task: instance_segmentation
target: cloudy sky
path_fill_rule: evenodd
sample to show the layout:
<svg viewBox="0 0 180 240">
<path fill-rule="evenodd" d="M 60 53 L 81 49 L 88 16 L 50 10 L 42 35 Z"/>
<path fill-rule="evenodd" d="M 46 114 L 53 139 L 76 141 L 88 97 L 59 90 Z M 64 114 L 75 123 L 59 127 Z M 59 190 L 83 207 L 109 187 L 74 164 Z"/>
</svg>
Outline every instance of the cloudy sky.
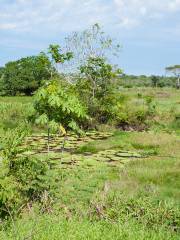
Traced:
<svg viewBox="0 0 180 240">
<path fill-rule="evenodd" d="M 95 23 L 101 24 L 106 32 L 110 34 L 122 44 L 123 48 L 118 59 L 114 60 L 123 68 L 126 73 L 133 74 L 164 74 L 165 65 L 180 64 L 180 0 L 0 0 L 0 65 L 4 65 L 7 61 L 17 59 L 23 56 L 36 54 L 42 50 L 46 49 L 50 43 L 61 43 L 66 35 L 73 31 L 77 31 L 82 30 Z"/>
</svg>

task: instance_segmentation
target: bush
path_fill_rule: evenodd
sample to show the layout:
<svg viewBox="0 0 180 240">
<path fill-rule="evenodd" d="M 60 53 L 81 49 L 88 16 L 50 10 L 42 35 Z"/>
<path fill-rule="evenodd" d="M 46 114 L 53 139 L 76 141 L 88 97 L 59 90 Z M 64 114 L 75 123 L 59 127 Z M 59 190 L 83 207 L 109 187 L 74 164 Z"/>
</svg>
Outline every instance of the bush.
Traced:
<svg viewBox="0 0 180 240">
<path fill-rule="evenodd" d="M 49 194 L 50 186 L 54 185 L 55 177 L 54 175 L 52 178 L 51 174 L 52 162 L 48 161 L 48 159 L 41 159 L 37 157 L 18 156 L 21 151 L 21 145 L 27 132 L 20 128 L 15 130 L 12 137 L 9 133 L 10 132 L 6 133 L 6 137 L 4 138 L 2 158 L 0 169 L 0 217 L 3 218 L 6 216 L 11 215 L 18 214 L 20 209 L 27 205 L 27 203 L 33 201 L 33 200 L 40 201 L 45 191 Z"/>
<path fill-rule="evenodd" d="M 142 130 L 148 128 L 151 123 L 152 122 L 156 112 L 156 104 L 151 96 L 146 96 L 143 98 L 138 95 L 138 101 L 134 102 L 130 99 L 125 102 L 120 106 L 119 111 L 116 115 L 116 125 L 124 129 L 125 130 L 131 128 L 138 130 Z"/>
</svg>

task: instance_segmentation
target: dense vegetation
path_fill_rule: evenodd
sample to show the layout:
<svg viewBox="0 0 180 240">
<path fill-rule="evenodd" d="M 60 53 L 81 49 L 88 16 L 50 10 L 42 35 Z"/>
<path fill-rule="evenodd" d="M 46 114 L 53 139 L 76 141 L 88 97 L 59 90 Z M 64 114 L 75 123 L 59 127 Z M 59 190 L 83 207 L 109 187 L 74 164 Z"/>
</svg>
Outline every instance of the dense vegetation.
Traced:
<svg viewBox="0 0 180 240">
<path fill-rule="evenodd" d="M 30 95 L 41 86 L 43 80 L 47 80 L 50 79 L 52 68 L 51 62 L 49 60 L 44 54 L 40 54 L 39 56 L 34 56 L 23 58 L 19 60 L 7 63 L 4 68 L 3 70 L 3 74 L 1 76 L 0 87 L 0 91 L 2 95 L 12 95 L 12 96 L 20 94 Z"/>
<path fill-rule="evenodd" d="M 66 48 L 55 45 L 50 45 L 47 52 L 8 63 L 0 71 L 0 108 L 1 117 L 0 122 L 0 238 L 5 240 L 16 239 L 20 240 L 29 239 L 37 240 L 56 239 L 152 239 L 179 239 L 180 221 L 179 187 L 180 179 L 180 150 L 180 106 L 179 92 L 177 88 L 177 77 L 137 76 L 124 76 L 122 70 L 112 65 L 107 56 L 114 51 L 118 53 L 119 46 L 96 25 L 81 33 L 74 33 L 66 39 Z M 72 60 L 73 66 L 73 73 L 67 70 Z"/>
</svg>

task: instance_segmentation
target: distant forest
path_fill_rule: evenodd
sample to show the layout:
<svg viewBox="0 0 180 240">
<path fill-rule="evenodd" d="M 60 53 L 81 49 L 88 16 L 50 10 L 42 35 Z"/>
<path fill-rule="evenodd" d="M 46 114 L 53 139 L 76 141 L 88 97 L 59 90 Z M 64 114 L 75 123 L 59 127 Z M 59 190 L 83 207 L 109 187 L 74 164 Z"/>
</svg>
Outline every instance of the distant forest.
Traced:
<svg viewBox="0 0 180 240">
<path fill-rule="evenodd" d="M 176 87 L 176 77 L 162 76 L 158 76 L 152 75 L 153 76 L 140 75 L 139 76 L 133 75 L 127 75 L 125 74 L 120 78 L 119 83 L 120 85 L 127 88 L 138 87 Z"/>
</svg>

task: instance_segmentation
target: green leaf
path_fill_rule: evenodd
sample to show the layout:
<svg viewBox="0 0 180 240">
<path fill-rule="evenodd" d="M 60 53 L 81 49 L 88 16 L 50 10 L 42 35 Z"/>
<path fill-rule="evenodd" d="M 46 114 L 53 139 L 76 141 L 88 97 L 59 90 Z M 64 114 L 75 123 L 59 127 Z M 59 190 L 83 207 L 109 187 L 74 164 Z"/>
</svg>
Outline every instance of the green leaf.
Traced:
<svg viewBox="0 0 180 240">
<path fill-rule="evenodd" d="M 48 118 L 46 114 L 45 113 L 43 114 L 36 119 L 36 123 L 42 125 L 46 125 L 48 122 Z"/>
</svg>

